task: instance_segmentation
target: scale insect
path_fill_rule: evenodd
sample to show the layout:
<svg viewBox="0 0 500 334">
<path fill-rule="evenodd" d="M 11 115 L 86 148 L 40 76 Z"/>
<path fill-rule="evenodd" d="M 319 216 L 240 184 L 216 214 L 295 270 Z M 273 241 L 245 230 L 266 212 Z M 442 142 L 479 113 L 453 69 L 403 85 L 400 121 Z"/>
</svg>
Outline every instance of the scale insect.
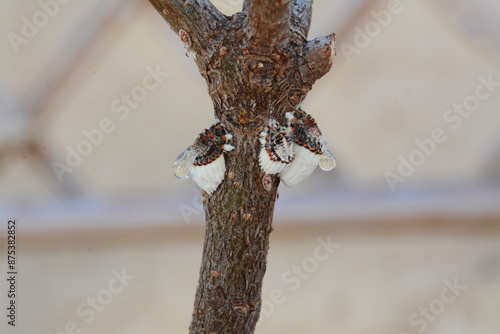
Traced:
<svg viewBox="0 0 500 334">
<path fill-rule="evenodd" d="M 261 148 L 259 156 L 259 164 L 262 170 L 267 174 L 277 174 L 284 170 L 294 159 L 294 154 L 293 143 L 285 127 L 280 126 L 274 119 L 270 119 L 268 127 L 264 131 L 260 133 L 260 138 Z"/>
<path fill-rule="evenodd" d="M 332 170 L 336 166 L 335 158 L 326 147 L 326 142 L 315 120 L 301 109 L 286 113 L 287 127 L 282 126 L 274 119 L 270 119 L 267 127 L 258 135 L 261 146 L 259 154 L 259 164 L 266 177 L 263 180 L 264 189 L 269 190 L 271 184 L 269 175 L 279 174 L 281 180 L 286 186 L 294 187 L 313 172 L 317 166 L 326 171 Z M 180 179 L 185 179 L 192 175 L 196 183 L 208 194 L 212 194 L 223 180 L 225 176 L 226 169 L 224 156 L 226 152 L 233 150 L 234 146 L 228 143 L 232 138 L 232 134 L 228 133 L 224 124 L 217 119 L 210 128 L 203 131 L 189 147 L 178 156 L 174 163 L 173 168 L 174 175 Z"/>
<path fill-rule="evenodd" d="M 300 109 L 298 109 L 293 112 L 286 113 L 286 117 L 288 124 L 288 130 L 293 143 L 295 158 L 292 163 L 283 170 L 280 174 L 281 181 L 287 186 L 294 187 L 311 174 L 318 165 L 325 171 L 332 170 L 335 166 L 335 158 L 326 148 L 326 143 L 323 137 L 322 133 L 314 119 L 308 114 Z"/>
<path fill-rule="evenodd" d="M 224 153 L 233 150 L 235 147 L 226 142 L 232 139 L 232 135 L 226 131 L 225 126 L 217 120 L 209 129 L 204 130 L 196 139 L 193 144 L 178 156 L 174 163 L 173 168 L 174 175 L 180 179 L 185 179 L 192 175 L 195 182 L 205 191 L 210 194 L 217 188 L 224 178 L 225 172 L 225 164 Z"/>
</svg>

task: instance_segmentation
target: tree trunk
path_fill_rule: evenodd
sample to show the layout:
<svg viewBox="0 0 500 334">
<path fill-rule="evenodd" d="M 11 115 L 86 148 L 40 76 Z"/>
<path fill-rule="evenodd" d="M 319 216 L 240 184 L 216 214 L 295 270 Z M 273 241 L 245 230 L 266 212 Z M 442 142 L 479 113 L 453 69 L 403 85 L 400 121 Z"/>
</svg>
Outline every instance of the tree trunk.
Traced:
<svg viewBox="0 0 500 334">
<path fill-rule="evenodd" d="M 223 15 L 207 0 L 150 0 L 151 3 L 179 35 L 197 64 L 201 74 L 207 81 L 209 94 L 213 100 L 215 115 L 233 135 L 232 144 L 236 148 L 226 155 L 226 175 L 220 186 L 210 195 L 204 193 L 204 203 L 206 218 L 206 234 L 199 281 L 190 333 L 253 333 L 260 313 L 262 283 L 265 271 L 274 207 L 280 177 L 266 174 L 259 168 L 259 154 L 261 147 L 258 139 L 271 117 L 284 125 L 285 113 L 295 110 L 303 100 L 315 81 L 329 71 L 334 53 L 334 34 L 307 42 L 306 38 L 311 18 L 311 0 L 249 0 L 244 3 L 243 11 L 229 17 Z"/>
</svg>

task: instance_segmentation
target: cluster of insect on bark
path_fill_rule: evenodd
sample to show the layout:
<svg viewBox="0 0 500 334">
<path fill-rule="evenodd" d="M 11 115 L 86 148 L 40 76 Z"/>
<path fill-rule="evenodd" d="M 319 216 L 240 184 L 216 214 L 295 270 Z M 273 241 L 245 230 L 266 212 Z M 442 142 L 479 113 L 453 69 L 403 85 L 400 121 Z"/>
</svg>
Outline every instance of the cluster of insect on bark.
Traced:
<svg viewBox="0 0 500 334">
<path fill-rule="evenodd" d="M 260 134 L 259 140 L 261 145 L 259 156 L 259 166 L 267 175 L 278 174 L 282 182 L 287 186 L 294 187 L 313 172 L 317 166 L 326 171 L 332 170 L 336 164 L 334 156 L 326 147 L 326 142 L 320 129 L 313 117 L 299 108 L 286 114 L 285 124 L 279 124 L 276 119 L 270 118 L 267 126 Z M 185 179 L 192 175 L 196 183 L 210 195 L 224 179 L 225 171 L 225 161 L 224 156 L 233 150 L 234 146 L 230 144 L 233 136 L 226 129 L 225 125 L 217 119 L 210 128 L 203 131 L 196 139 L 193 144 L 180 154 L 174 163 L 173 170 L 176 177 L 180 179 Z"/>
</svg>

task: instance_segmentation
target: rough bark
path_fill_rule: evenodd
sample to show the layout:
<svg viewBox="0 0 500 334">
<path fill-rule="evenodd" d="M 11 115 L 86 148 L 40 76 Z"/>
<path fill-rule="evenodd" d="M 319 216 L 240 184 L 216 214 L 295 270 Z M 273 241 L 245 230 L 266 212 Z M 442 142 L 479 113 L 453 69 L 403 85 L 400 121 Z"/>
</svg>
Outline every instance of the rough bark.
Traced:
<svg viewBox="0 0 500 334">
<path fill-rule="evenodd" d="M 278 0 L 274 1 L 262 0 L 255 0 L 248 3 L 247 18 L 246 26 L 247 30 L 247 36 L 250 42 L 256 46 L 261 46 L 265 47 L 274 45 L 279 48 L 286 47 L 290 33 L 290 13 L 291 5 L 290 0 Z"/>
<path fill-rule="evenodd" d="M 310 90 L 314 82 L 329 71 L 334 53 L 334 34 L 307 42 L 306 38 L 311 19 L 311 1 L 301 0 L 246 0 L 242 11 L 230 17 L 223 16 L 208 0 L 149 0 L 184 41 L 187 48 L 196 54 L 195 60 L 202 76 L 206 79 L 209 93 L 213 102 L 215 116 L 225 123 L 228 131 L 233 134 L 234 150 L 226 155 L 226 178 L 213 194 L 203 196 L 206 218 L 206 234 L 199 281 L 190 333 L 253 333 L 260 313 L 262 283 L 265 271 L 274 207 L 279 181 L 278 176 L 266 176 L 259 167 L 258 157 L 260 149 L 258 136 L 272 117 L 283 123 L 285 113 L 294 110 L 302 101 Z"/>
</svg>

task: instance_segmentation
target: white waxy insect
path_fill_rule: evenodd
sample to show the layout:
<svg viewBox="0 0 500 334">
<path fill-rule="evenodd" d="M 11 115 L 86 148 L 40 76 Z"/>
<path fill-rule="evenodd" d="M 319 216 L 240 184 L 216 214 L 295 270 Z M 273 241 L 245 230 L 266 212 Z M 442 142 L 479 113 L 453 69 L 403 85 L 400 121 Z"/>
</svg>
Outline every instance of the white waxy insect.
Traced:
<svg viewBox="0 0 500 334">
<path fill-rule="evenodd" d="M 196 183 L 209 194 L 213 192 L 223 180 L 225 173 L 225 165 L 224 152 L 230 151 L 234 149 L 233 145 L 227 144 L 228 140 L 232 139 L 232 135 L 228 133 L 223 125 L 217 120 L 211 127 L 200 134 L 192 145 L 182 153 L 179 156 L 174 163 L 173 167 L 174 175 L 181 179 L 185 179 L 192 175 Z"/>
<path fill-rule="evenodd" d="M 335 160 L 333 156 L 325 147 L 325 141 L 323 138 L 322 133 L 314 119 L 309 115 L 300 109 L 295 110 L 297 111 L 285 114 L 289 124 L 290 135 L 293 142 L 295 157 L 294 161 L 280 173 L 280 178 L 282 182 L 288 186 L 293 187 L 300 183 L 304 179 L 311 174 L 318 165 L 325 171 L 332 170 L 335 166 Z"/>
<path fill-rule="evenodd" d="M 284 170 L 294 159 L 293 143 L 287 132 L 285 127 L 281 127 L 274 119 L 270 119 L 268 127 L 260 134 L 260 138 L 261 148 L 259 156 L 259 165 L 266 174 L 277 174 Z"/>
</svg>

